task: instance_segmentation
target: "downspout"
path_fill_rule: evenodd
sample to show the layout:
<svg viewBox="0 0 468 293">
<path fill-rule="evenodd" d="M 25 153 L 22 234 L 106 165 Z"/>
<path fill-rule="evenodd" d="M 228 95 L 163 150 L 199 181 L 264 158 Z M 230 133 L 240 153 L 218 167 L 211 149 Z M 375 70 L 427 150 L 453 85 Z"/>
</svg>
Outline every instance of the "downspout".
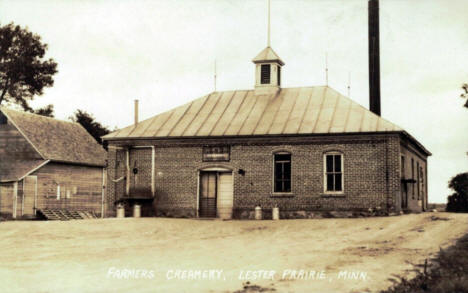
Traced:
<svg viewBox="0 0 468 293">
<path fill-rule="evenodd" d="M 152 157 L 151 162 L 151 192 L 154 199 L 155 196 L 155 146 L 151 146 Z"/>
<path fill-rule="evenodd" d="M 102 190 L 101 207 L 101 218 L 104 218 L 104 212 L 105 200 L 106 182 L 106 168 L 103 168 L 102 171 Z"/>
<path fill-rule="evenodd" d="M 129 196 L 130 186 L 130 155 L 129 148 L 127 148 L 126 151 L 126 194 L 127 198 Z"/>
<path fill-rule="evenodd" d="M 25 185 L 25 179 L 23 179 L 22 182 L 23 186 L 22 187 L 22 194 L 21 209 L 21 215 L 23 218 L 24 214 L 24 201 Z"/>
</svg>

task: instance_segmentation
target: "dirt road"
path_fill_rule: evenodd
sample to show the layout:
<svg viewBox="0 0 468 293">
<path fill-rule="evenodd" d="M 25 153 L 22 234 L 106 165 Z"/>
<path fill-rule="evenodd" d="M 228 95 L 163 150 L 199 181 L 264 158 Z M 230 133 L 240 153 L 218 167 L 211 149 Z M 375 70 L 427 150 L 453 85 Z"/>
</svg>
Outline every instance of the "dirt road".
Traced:
<svg viewBox="0 0 468 293">
<path fill-rule="evenodd" d="M 458 238 L 468 232 L 468 214 L 427 213 L 394 217 L 347 219 L 325 219 L 266 221 L 230 221 L 156 218 L 87 220 L 64 222 L 0 222 L 0 291 L 5 292 L 232 292 L 242 289 L 244 283 L 248 281 L 265 289 L 274 289 L 279 292 L 373 292 L 387 287 L 392 284 L 388 279 L 393 274 L 406 274 L 405 270 L 412 269 L 411 263 L 421 262 Z"/>
</svg>

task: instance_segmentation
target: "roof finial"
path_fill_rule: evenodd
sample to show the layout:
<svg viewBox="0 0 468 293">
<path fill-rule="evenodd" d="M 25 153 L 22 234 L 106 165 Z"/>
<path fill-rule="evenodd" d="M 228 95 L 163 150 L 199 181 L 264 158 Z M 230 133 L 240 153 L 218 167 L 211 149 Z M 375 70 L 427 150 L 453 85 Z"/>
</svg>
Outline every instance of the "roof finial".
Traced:
<svg viewBox="0 0 468 293">
<path fill-rule="evenodd" d="M 216 62 L 216 58 L 214 61 L 214 89 L 215 93 L 217 89 L 217 73 Z"/>
<path fill-rule="evenodd" d="M 268 21 L 267 38 L 267 47 L 270 47 L 270 0 L 268 0 Z"/>
<path fill-rule="evenodd" d="M 328 88 L 328 52 L 326 52 L 325 61 L 325 65 L 326 81 L 326 85 Z"/>
<path fill-rule="evenodd" d="M 347 88 L 348 92 L 348 97 L 350 97 L 351 83 L 351 72 L 348 72 L 348 84 Z"/>
</svg>

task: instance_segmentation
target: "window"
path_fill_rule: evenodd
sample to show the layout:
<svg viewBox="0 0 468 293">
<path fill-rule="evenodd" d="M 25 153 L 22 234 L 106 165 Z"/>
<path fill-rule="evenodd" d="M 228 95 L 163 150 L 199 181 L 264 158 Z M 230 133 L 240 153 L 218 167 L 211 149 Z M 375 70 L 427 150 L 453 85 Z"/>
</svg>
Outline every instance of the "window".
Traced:
<svg viewBox="0 0 468 293">
<path fill-rule="evenodd" d="M 417 199 L 420 200 L 420 177 L 419 168 L 420 170 L 419 166 L 419 162 L 417 162 L 417 166 L 416 170 L 417 176 Z"/>
<path fill-rule="evenodd" d="M 7 118 L 4 114 L 3 116 L 3 113 L 0 113 L 0 125 L 5 124 L 7 124 Z"/>
<path fill-rule="evenodd" d="M 277 81 L 279 87 L 281 84 L 281 67 L 279 66 L 277 66 Z"/>
<path fill-rule="evenodd" d="M 420 166 L 420 175 L 421 185 L 421 189 L 420 193 L 421 195 L 421 199 L 424 198 L 424 193 L 425 189 L 424 182 L 424 173 L 423 168 L 424 167 Z"/>
<path fill-rule="evenodd" d="M 325 155 L 324 161 L 325 177 L 324 175 L 325 183 L 325 192 L 330 193 L 343 193 L 343 155 L 340 153 L 329 153 Z"/>
<path fill-rule="evenodd" d="M 261 84 L 270 84 L 270 74 L 271 68 L 270 64 L 264 64 L 262 65 L 261 66 Z"/>
<path fill-rule="evenodd" d="M 405 157 L 403 156 L 401 156 L 401 178 L 405 179 Z"/>
<path fill-rule="evenodd" d="M 274 192 L 291 192 L 291 154 L 287 153 L 278 153 L 274 155 Z"/>
<path fill-rule="evenodd" d="M 414 167 L 414 160 L 412 157 L 411 162 L 411 179 L 415 180 Z M 412 187 L 412 199 L 415 199 L 415 185 L 413 182 Z"/>
</svg>

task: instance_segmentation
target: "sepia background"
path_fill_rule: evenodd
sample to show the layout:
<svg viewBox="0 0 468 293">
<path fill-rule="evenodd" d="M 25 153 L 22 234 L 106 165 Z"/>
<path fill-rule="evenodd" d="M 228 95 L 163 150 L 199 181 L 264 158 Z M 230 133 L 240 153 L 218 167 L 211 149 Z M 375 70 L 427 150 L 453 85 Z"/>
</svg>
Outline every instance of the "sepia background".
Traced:
<svg viewBox="0 0 468 293">
<path fill-rule="evenodd" d="M 55 0 L 28 1 L 22 0 L 1 0 L 0 5 L 0 25 L 11 22 L 25 26 L 42 37 L 43 41 L 49 45 L 48 56 L 57 60 L 59 73 L 55 75 L 55 85 L 45 90 L 44 96 L 35 100 L 33 106 L 54 104 L 57 119 L 67 119 L 77 107 L 94 114 L 97 120 L 113 129 L 123 127 L 133 123 L 133 99 L 140 99 L 140 118 L 145 119 L 206 94 L 214 90 L 214 63 L 217 62 L 217 90 L 254 88 L 254 66 L 250 61 L 266 44 L 267 0 L 236 1 L 208 0 L 101 1 Z M 434 154 L 429 159 L 429 202 L 445 202 L 448 193 L 447 183 L 451 177 L 466 170 L 468 165 L 468 114 L 460 97 L 462 82 L 468 82 L 468 34 L 467 1 L 424 0 L 420 1 L 387 0 L 380 3 L 381 84 L 382 92 L 382 116 L 407 130 Z M 329 86 L 346 95 L 349 75 L 351 75 L 351 98 L 368 108 L 367 0 L 337 0 L 297 1 L 271 0 L 271 45 L 286 63 L 283 69 L 283 87 L 325 85 L 325 57 L 328 53 Z"/>
</svg>

